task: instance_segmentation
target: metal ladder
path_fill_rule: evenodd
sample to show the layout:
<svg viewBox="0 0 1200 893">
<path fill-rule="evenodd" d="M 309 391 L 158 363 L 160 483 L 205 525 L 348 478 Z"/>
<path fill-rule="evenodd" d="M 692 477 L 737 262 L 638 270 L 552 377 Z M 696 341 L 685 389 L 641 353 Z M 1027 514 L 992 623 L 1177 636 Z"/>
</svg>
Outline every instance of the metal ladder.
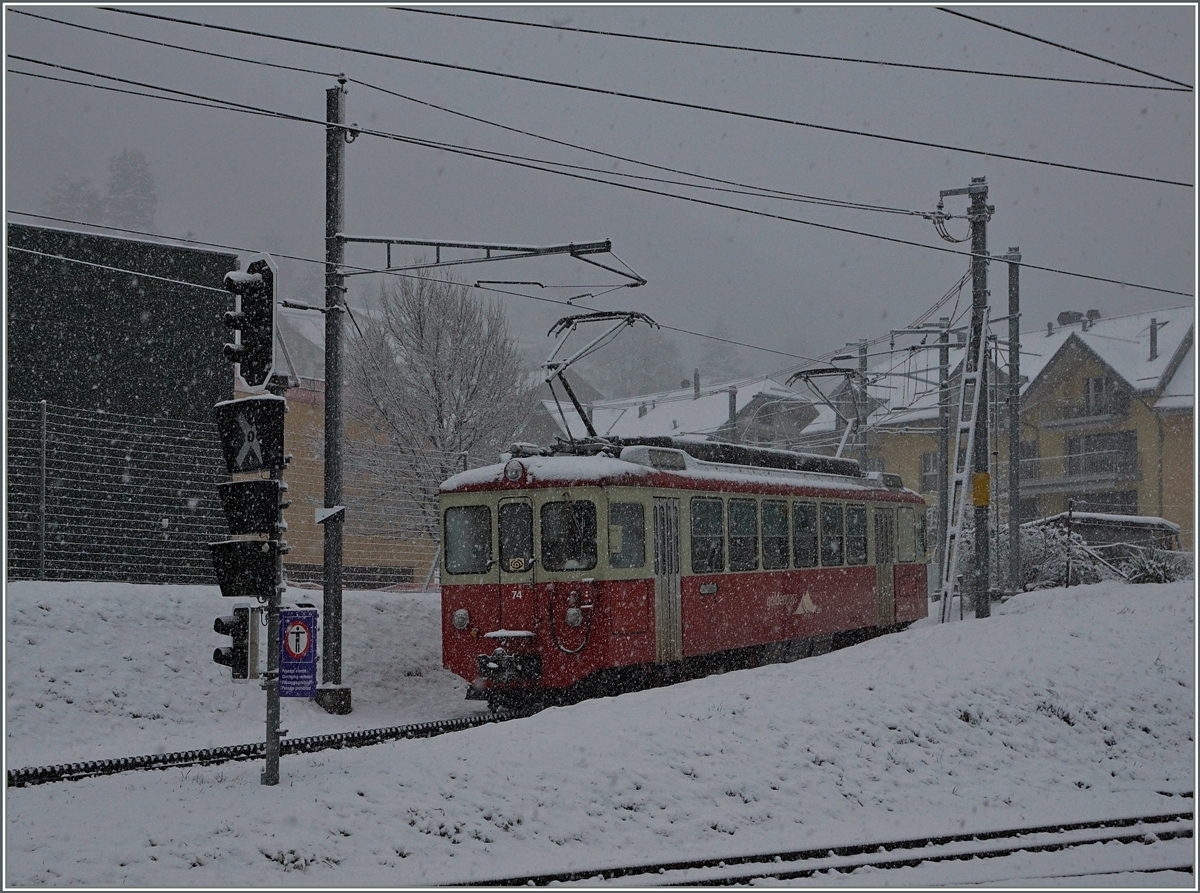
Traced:
<svg viewBox="0 0 1200 893">
<path fill-rule="evenodd" d="M 982 397 L 982 373 L 986 359 L 984 347 L 988 325 L 988 312 L 986 309 L 977 340 L 969 343 L 963 363 L 954 446 L 949 506 L 950 517 L 947 521 L 940 593 L 941 605 L 940 622 L 945 623 L 951 619 L 950 605 L 956 586 L 956 573 L 959 546 L 966 515 L 967 494 L 971 489 L 976 417 Z M 968 365 L 972 357 L 976 360 L 973 369 Z M 960 592 L 960 620 L 962 608 Z"/>
</svg>

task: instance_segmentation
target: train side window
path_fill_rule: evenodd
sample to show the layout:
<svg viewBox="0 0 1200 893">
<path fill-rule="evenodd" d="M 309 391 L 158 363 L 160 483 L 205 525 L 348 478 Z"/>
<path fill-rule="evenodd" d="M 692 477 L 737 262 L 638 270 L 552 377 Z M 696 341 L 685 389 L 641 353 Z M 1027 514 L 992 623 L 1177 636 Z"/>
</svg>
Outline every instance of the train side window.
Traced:
<svg viewBox="0 0 1200 893">
<path fill-rule="evenodd" d="M 445 564 L 448 574 L 486 573 L 491 565 L 491 512 L 488 506 L 472 505 L 468 506 L 453 506 L 446 509 L 444 519 Z"/>
<path fill-rule="evenodd" d="M 793 524 L 794 566 L 798 568 L 815 567 L 818 563 L 818 541 L 817 504 L 796 502 L 793 507 Z"/>
<path fill-rule="evenodd" d="M 729 567 L 730 571 L 755 570 L 758 566 L 758 528 L 757 505 L 756 500 L 738 499 L 730 499 L 728 503 L 729 527 Z"/>
<path fill-rule="evenodd" d="M 527 502 L 506 502 L 499 505 L 498 512 L 498 524 L 501 567 L 503 571 L 518 573 L 530 570 L 533 556 L 533 507 Z"/>
<path fill-rule="evenodd" d="M 644 512 L 643 505 L 636 503 L 610 503 L 609 508 L 609 565 L 615 568 L 631 568 L 642 567 L 645 562 L 645 545 Z"/>
<path fill-rule="evenodd" d="M 848 506 L 846 510 L 846 564 L 851 565 L 865 565 L 867 561 L 867 512 L 865 506 Z"/>
<path fill-rule="evenodd" d="M 896 534 L 897 556 L 897 561 L 903 563 L 913 562 L 916 558 L 916 528 L 913 508 L 901 507 L 897 513 L 897 530 Z"/>
<path fill-rule="evenodd" d="M 774 569 L 787 568 L 789 563 L 788 553 L 789 549 L 787 503 L 779 501 L 764 500 L 762 504 L 762 563 L 764 569 Z"/>
<path fill-rule="evenodd" d="M 541 509 L 541 559 L 543 569 L 551 571 L 574 570 L 589 570 L 597 565 L 597 521 L 595 504 L 587 499 L 545 503 Z"/>
<path fill-rule="evenodd" d="M 721 499 L 696 497 L 690 500 L 691 548 L 691 564 L 693 573 L 715 573 L 724 571 L 724 513 Z"/>
<path fill-rule="evenodd" d="M 822 502 L 820 506 L 820 522 L 821 562 L 822 566 L 841 566 L 844 562 L 844 507 L 840 504 Z"/>
</svg>

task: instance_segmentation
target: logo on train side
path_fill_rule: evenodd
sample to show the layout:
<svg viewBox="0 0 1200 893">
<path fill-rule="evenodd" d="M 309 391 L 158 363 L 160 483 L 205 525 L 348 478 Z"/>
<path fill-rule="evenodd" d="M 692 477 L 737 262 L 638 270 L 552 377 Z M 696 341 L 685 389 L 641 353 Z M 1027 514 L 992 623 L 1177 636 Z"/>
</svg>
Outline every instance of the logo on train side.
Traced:
<svg viewBox="0 0 1200 893">
<path fill-rule="evenodd" d="M 782 606 L 786 607 L 792 615 L 811 615 L 819 612 L 820 608 L 813 603 L 810 590 L 806 590 L 802 597 L 794 593 L 773 593 L 768 596 L 766 605 L 768 608 Z"/>
</svg>

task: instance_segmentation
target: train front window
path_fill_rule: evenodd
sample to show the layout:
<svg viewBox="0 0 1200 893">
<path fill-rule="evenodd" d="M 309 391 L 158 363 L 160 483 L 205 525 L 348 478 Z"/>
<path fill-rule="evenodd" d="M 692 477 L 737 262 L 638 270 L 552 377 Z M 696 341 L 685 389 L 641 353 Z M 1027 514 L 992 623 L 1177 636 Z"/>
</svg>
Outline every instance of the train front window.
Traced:
<svg viewBox="0 0 1200 893">
<path fill-rule="evenodd" d="M 818 543 L 817 504 L 796 502 L 793 507 L 793 528 L 794 566 L 798 568 L 816 567 L 818 563 Z"/>
<path fill-rule="evenodd" d="M 541 509 L 541 559 L 543 568 L 550 571 L 587 570 L 594 568 L 597 562 L 597 519 L 595 503 L 587 500 L 562 501 L 544 504 Z"/>
<path fill-rule="evenodd" d="M 444 520 L 445 562 L 447 573 L 454 574 L 486 573 L 491 565 L 491 512 L 488 506 L 473 505 L 469 506 L 453 506 L 446 509 Z"/>
<path fill-rule="evenodd" d="M 533 554 L 533 515 L 532 506 L 526 502 L 507 502 L 500 505 L 498 511 L 498 522 L 501 569 L 508 572 L 521 573 L 531 569 Z"/>
<path fill-rule="evenodd" d="M 788 525 L 787 506 L 785 502 L 766 500 L 762 503 L 762 563 L 764 569 L 788 568 Z"/>
<path fill-rule="evenodd" d="M 693 498 L 690 503 L 691 545 L 691 563 L 693 573 L 715 573 L 724 571 L 724 513 L 721 499 L 708 498 Z"/>
<path fill-rule="evenodd" d="M 610 503 L 609 508 L 609 565 L 615 568 L 631 568 L 642 567 L 645 562 L 645 538 L 643 505 L 636 503 Z"/>
<path fill-rule="evenodd" d="M 865 506 L 849 506 L 846 510 L 846 564 L 851 565 L 866 565 L 868 556 L 867 545 L 867 514 Z"/>
<path fill-rule="evenodd" d="M 728 504 L 729 526 L 729 567 L 731 571 L 748 570 L 756 570 L 758 565 L 758 529 L 757 504 L 754 500 L 730 499 Z"/>
<path fill-rule="evenodd" d="M 844 512 L 842 504 L 822 503 L 820 507 L 820 522 L 821 562 L 822 566 L 841 566 L 844 562 Z"/>
</svg>

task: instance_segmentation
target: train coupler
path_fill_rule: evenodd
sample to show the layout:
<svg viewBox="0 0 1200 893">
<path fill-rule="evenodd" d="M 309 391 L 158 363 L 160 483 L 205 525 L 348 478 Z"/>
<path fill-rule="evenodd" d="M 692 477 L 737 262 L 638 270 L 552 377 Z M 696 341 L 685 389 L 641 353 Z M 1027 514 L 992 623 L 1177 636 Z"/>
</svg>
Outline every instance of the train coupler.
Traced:
<svg viewBox="0 0 1200 893">
<path fill-rule="evenodd" d="M 540 679 L 542 673 L 541 656 L 537 654 L 510 654 L 502 648 L 497 648 L 490 654 L 477 656 L 477 681 L 474 687 L 495 688 L 526 681 L 535 681 Z"/>
</svg>

